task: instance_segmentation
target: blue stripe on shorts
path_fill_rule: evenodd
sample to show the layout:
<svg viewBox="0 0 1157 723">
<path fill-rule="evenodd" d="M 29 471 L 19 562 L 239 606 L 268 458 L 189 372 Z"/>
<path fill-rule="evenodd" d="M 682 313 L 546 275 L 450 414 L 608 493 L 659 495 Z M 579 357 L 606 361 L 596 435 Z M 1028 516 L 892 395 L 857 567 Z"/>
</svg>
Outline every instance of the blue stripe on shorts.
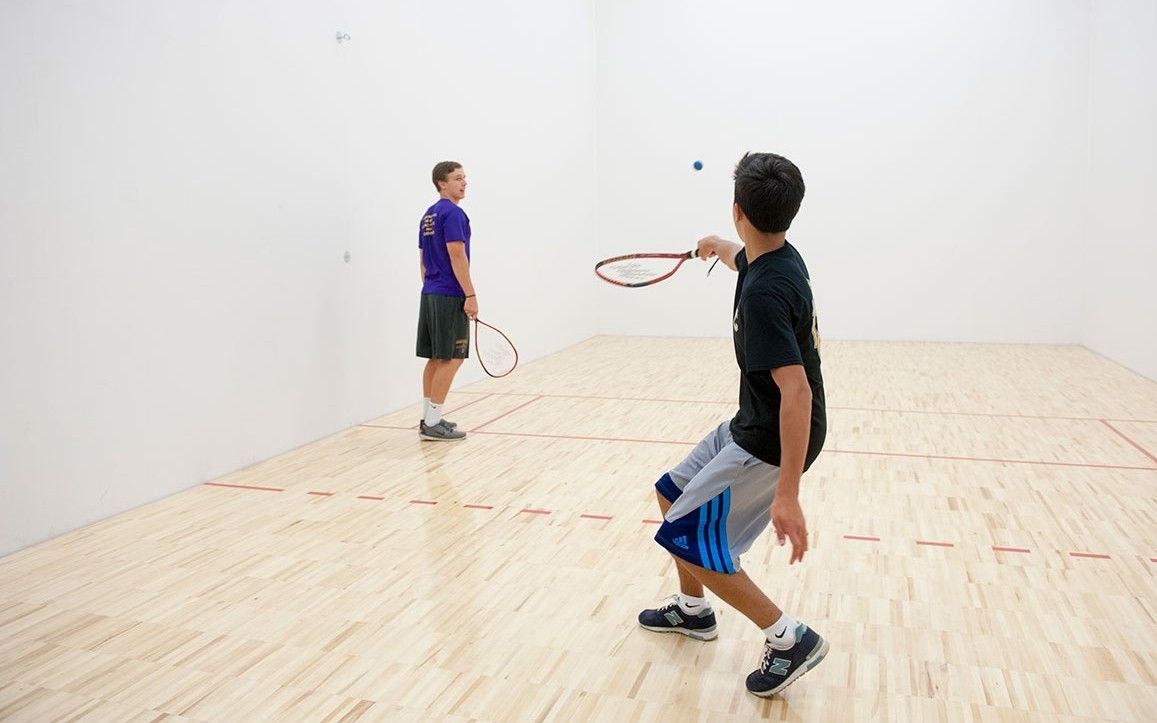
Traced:
<svg viewBox="0 0 1157 723">
<path fill-rule="evenodd" d="M 697 514 L 690 514 L 673 521 L 664 520 L 654 539 L 675 556 L 699 567 L 718 572 L 731 574 L 737 572 L 730 553 L 726 530 L 727 516 L 730 511 L 730 488 L 725 490 L 700 508 Z M 655 486 L 667 497 L 665 488 L 661 481 Z"/>
<path fill-rule="evenodd" d="M 706 435 L 684 459 L 656 482 L 656 491 L 671 504 L 654 539 L 674 556 L 696 566 L 722 573 L 735 574 L 740 568 L 740 556 L 746 552 L 771 521 L 768 513 L 777 485 L 780 469 L 759 460 L 733 442 L 728 421 L 724 421 Z"/>
<path fill-rule="evenodd" d="M 717 572 L 734 573 L 735 569 L 732 564 L 727 541 L 726 528 L 727 515 L 730 509 L 730 490 L 726 489 L 719 495 L 700 508 L 699 515 L 698 535 L 701 559 L 707 563 L 700 566 Z"/>
</svg>

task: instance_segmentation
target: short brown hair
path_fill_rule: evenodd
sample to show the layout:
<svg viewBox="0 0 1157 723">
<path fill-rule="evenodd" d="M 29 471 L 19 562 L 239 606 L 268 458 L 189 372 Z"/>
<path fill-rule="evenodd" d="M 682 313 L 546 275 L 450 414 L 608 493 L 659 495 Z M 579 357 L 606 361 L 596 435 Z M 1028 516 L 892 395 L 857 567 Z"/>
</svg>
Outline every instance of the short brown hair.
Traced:
<svg viewBox="0 0 1157 723">
<path fill-rule="evenodd" d="M 456 170 L 462 168 L 462 164 L 452 161 L 444 161 L 436 164 L 433 169 L 432 175 L 432 179 L 436 189 L 441 192 L 440 182 L 446 181 L 447 177 Z"/>
</svg>

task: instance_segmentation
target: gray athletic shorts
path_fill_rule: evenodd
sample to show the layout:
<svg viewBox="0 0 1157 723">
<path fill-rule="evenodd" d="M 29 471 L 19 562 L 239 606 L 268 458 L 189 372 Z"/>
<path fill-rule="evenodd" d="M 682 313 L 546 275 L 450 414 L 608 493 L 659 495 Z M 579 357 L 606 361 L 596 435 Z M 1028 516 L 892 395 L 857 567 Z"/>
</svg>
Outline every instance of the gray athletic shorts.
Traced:
<svg viewBox="0 0 1157 723">
<path fill-rule="evenodd" d="M 465 297 L 433 294 L 422 294 L 417 333 L 416 356 L 429 359 L 456 359 L 469 357 L 469 320 L 463 309 Z"/>
<path fill-rule="evenodd" d="M 656 541 L 675 556 L 699 567 L 722 573 L 736 573 L 740 568 L 740 555 L 746 552 L 770 522 L 770 505 L 775 495 L 780 469 L 753 456 L 733 442 L 728 419 L 704 438 L 686 458 L 656 483 L 656 490 L 672 503 L 655 537 Z"/>
</svg>

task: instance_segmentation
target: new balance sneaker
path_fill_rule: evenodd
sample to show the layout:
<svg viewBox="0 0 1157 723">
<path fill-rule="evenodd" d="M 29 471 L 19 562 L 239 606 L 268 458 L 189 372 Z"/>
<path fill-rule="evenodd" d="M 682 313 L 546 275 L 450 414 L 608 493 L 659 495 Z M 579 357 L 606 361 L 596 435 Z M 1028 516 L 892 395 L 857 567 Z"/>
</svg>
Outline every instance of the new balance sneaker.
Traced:
<svg viewBox="0 0 1157 723">
<path fill-rule="evenodd" d="M 441 420 L 446 423 L 447 426 L 451 429 L 457 429 L 458 425 L 454 422 L 445 419 Z M 420 425 L 419 429 L 426 424 L 423 417 L 420 421 Z"/>
<path fill-rule="evenodd" d="M 796 629 L 796 643 L 791 649 L 779 650 L 766 643 L 760 668 L 750 673 L 746 680 L 746 686 L 749 691 L 757 696 L 768 697 L 784 689 L 802 675 L 820 663 L 829 650 L 829 644 L 817 633 L 801 623 Z"/>
<path fill-rule="evenodd" d="M 670 603 L 656 609 L 644 609 L 638 616 L 639 625 L 646 629 L 657 632 L 678 632 L 697 640 L 710 640 L 717 637 L 716 617 L 709 605 L 697 613 L 688 613 L 681 608 L 677 597 L 673 596 Z"/>
<path fill-rule="evenodd" d="M 419 432 L 421 439 L 425 440 L 440 441 L 458 441 L 466 438 L 466 433 L 462 432 L 450 427 L 445 420 L 443 420 L 434 425 L 426 425 L 423 420 L 420 424 Z"/>
</svg>

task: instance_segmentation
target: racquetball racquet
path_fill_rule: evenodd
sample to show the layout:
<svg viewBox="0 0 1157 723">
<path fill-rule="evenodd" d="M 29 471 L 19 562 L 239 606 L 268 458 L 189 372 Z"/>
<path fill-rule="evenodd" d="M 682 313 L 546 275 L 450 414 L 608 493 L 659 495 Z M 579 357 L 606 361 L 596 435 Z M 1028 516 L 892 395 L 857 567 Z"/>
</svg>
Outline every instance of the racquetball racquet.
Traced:
<svg viewBox="0 0 1157 723">
<path fill-rule="evenodd" d="M 698 250 L 694 249 L 683 253 L 641 253 L 618 256 L 602 260 L 595 265 L 595 273 L 602 280 L 615 285 L 632 288 L 647 286 L 660 282 L 673 276 L 687 259 L 698 258 Z M 714 262 L 708 273 L 714 268 Z"/>
<path fill-rule="evenodd" d="M 494 326 L 475 318 L 474 339 L 475 353 L 485 373 L 494 378 L 504 377 L 512 372 L 518 363 L 518 354 L 517 350 L 506 334 Z"/>
</svg>

